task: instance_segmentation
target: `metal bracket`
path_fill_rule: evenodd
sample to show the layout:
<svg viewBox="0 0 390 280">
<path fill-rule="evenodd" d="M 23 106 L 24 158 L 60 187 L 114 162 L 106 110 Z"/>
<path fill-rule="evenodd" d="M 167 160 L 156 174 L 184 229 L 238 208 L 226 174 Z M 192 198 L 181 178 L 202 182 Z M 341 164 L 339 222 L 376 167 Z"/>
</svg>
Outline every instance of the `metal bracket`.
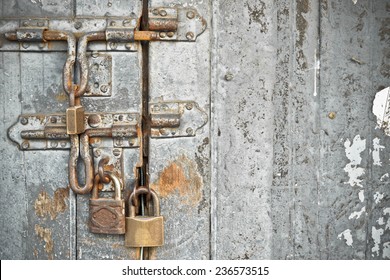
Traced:
<svg viewBox="0 0 390 280">
<path fill-rule="evenodd" d="M 112 57 L 108 54 L 104 54 L 92 53 L 88 60 L 89 66 L 89 70 L 88 87 L 84 95 L 84 96 L 99 97 L 107 97 L 111 96 L 112 88 Z"/>
<path fill-rule="evenodd" d="M 206 112 L 202 110 L 196 102 L 192 101 L 174 101 L 172 102 L 167 102 L 149 103 L 151 135 L 152 138 L 166 138 L 187 137 L 191 137 L 195 136 L 197 131 L 203 127 L 208 122 L 208 116 Z"/>
<path fill-rule="evenodd" d="M 196 9 L 192 8 L 172 7 L 159 7 L 149 9 L 149 19 L 148 26 L 150 31 L 160 31 L 159 36 L 159 40 L 166 41 L 195 41 L 198 36 L 203 33 L 207 25 L 206 20 L 200 16 Z"/>
<path fill-rule="evenodd" d="M 18 145 L 19 149 L 24 150 L 45 150 L 50 149 L 59 150 L 70 149 L 70 140 L 66 130 L 66 119 L 65 114 L 51 114 L 47 115 L 39 114 L 25 114 L 19 116 L 19 121 L 9 128 L 8 133 L 10 139 Z M 140 123 L 140 117 L 138 113 L 85 113 L 84 123 L 85 121 L 86 132 L 90 137 L 90 145 L 94 148 L 135 148 L 140 146 L 141 136 L 139 131 Z"/>
</svg>

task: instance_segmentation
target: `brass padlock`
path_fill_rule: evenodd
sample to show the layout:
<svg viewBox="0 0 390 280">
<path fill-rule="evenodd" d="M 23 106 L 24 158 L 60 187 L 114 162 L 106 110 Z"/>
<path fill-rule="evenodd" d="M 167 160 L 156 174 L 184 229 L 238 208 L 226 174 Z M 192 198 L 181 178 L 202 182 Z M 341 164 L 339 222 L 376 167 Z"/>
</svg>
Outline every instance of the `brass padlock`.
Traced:
<svg viewBox="0 0 390 280">
<path fill-rule="evenodd" d="M 85 132 L 85 117 L 84 119 L 85 114 L 84 107 L 82 106 L 75 106 L 67 108 L 66 113 L 67 134 L 73 135 L 74 134 L 80 134 Z"/>
<path fill-rule="evenodd" d="M 133 202 L 138 199 L 139 194 L 148 194 L 149 190 L 143 187 L 141 187 L 131 194 L 129 201 L 129 209 L 130 217 L 126 217 L 126 223 L 125 246 L 130 247 L 154 247 L 163 246 L 164 242 L 164 221 L 163 216 L 160 216 L 160 206 L 159 199 L 155 191 L 151 189 L 150 191 L 152 198 L 153 204 L 154 216 L 136 216 L 136 209 L 135 204 L 138 205 L 138 203 Z"/>
<path fill-rule="evenodd" d="M 98 173 L 96 176 L 94 182 L 94 186 L 92 192 L 92 196 L 90 200 L 90 218 L 89 227 L 90 231 L 94 233 L 115 234 L 125 234 L 125 204 L 124 199 L 121 198 L 121 184 L 118 178 L 110 173 L 107 172 L 106 174 L 111 180 L 114 185 L 115 191 L 115 198 L 98 198 L 98 187 L 100 183 L 100 178 Z"/>
</svg>

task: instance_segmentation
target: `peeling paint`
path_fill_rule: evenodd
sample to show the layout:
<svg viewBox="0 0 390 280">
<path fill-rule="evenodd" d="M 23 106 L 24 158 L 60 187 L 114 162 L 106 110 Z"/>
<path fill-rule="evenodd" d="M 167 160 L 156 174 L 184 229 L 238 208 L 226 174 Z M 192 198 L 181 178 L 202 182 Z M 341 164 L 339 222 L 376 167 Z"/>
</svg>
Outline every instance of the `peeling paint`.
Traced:
<svg viewBox="0 0 390 280">
<path fill-rule="evenodd" d="M 390 87 L 388 87 L 376 93 L 373 103 L 372 113 L 376 116 L 377 120 L 377 124 L 376 129 L 380 128 L 384 130 L 385 134 L 390 136 L 390 130 L 388 126 L 389 122 L 390 115 L 389 114 L 389 101 Z"/>
<path fill-rule="evenodd" d="M 366 149 L 366 139 L 361 139 L 360 135 L 356 135 L 353 140 L 353 144 L 348 138 L 344 143 L 345 151 L 347 158 L 351 161 L 345 166 L 344 171 L 348 173 L 349 179 L 345 184 L 349 184 L 352 186 L 358 186 L 363 188 L 361 176 L 365 174 L 364 168 L 358 167 L 362 159 L 360 154 Z"/>
<path fill-rule="evenodd" d="M 352 233 L 351 235 L 351 231 L 352 230 L 348 229 L 344 231 L 338 235 L 338 239 L 340 239 L 340 241 L 343 237 L 347 245 L 352 247 L 353 242 Z"/>
<path fill-rule="evenodd" d="M 52 234 L 51 229 L 47 228 L 45 228 L 37 224 L 35 226 L 35 233 L 39 238 L 45 242 L 44 249 L 47 254 L 49 259 L 53 259 L 53 250 L 54 244 L 52 238 Z"/>
<path fill-rule="evenodd" d="M 374 242 L 374 245 L 371 251 L 372 251 L 373 254 L 371 255 L 374 257 L 376 253 L 376 256 L 379 256 L 380 245 L 381 239 L 382 234 L 383 236 L 384 231 L 382 228 L 378 229 L 377 229 L 374 227 L 372 227 L 372 238 Z"/>
<path fill-rule="evenodd" d="M 389 173 L 385 173 L 382 177 L 381 175 L 380 181 L 382 182 L 387 178 L 389 178 Z"/>
<path fill-rule="evenodd" d="M 182 202 L 188 205 L 194 205 L 198 204 L 202 197 L 202 191 L 203 181 L 198 171 L 196 162 L 188 158 L 184 154 L 174 161 L 173 161 L 162 171 L 157 181 L 150 186 L 157 191 L 161 197 L 167 197 L 175 193 L 179 195 L 182 200 Z"/>
<path fill-rule="evenodd" d="M 357 219 L 361 218 L 360 217 L 366 210 L 365 205 L 360 211 L 356 211 L 352 213 L 351 214 L 349 217 L 349 219 L 353 219 L 353 218 Z"/>
<path fill-rule="evenodd" d="M 374 138 L 373 141 L 373 150 L 372 154 L 373 160 L 373 164 L 378 166 L 382 166 L 382 164 L 380 160 L 380 151 L 386 148 L 385 147 L 385 146 L 380 145 L 380 139 L 378 138 Z"/>
<path fill-rule="evenodd" d="M 352 2 L 356 5 L 358 0 L 352 0 Z"/>
<path fill-rule="evenodd" d="M 358 196 L 359 196 L 359 200 L 362 202 L 363 202 L 365 198 L 364 194 L 364 190 L 360 190 Z"/>
<path fill-rule="evenodd" d="M 382 194 L 378 192 L 376 192 L 373 197 L 374 197 L 374 200 L 376 204 L 380 203 L 380 201 L 384 198 L 384 194 Z"/>
<path fill-rule="evenodd" d="M 385 218 L 381 217 L 377 220 L 378 225 L 384 225 L 385 224 L 384 219 Z"/>
<path fill-rule="evenodd" d="M 50 216 L 51 220 L 56 219 L 57 215 L 66 211 L 67 207 L 67 203 L 66 202 L 69 196 L 69 188 L 60 188 L 55 191 L 53 200 L 44 190 L 39 193 L 34 205 L 35 212 L 38 217 L 43 217 Z"/>
<path fill-rule="evenodd" d="M 390 242 L 386 242 L 384 243 L 383 244 L 383 253 L 382 255 L 383 259 L 390 259 Z"/>
</svg>

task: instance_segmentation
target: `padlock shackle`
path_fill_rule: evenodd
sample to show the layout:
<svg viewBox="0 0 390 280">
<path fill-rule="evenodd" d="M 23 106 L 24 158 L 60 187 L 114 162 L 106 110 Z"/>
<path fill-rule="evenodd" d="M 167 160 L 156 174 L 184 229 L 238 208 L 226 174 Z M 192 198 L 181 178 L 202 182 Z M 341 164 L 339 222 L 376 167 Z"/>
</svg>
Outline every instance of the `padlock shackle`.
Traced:
<svg viewBox="0 0 390 280">
<path fill-rule="evenodd" d="M 136 199 L 138 200 L 139 195 L 145 194 L 149 194 L 150 193 L 152 195 L 153 203 L 154 216 L 160 216 L 160 202 L 157 194 L 153 189 L 149 189 L 145 187 L 139 187 L 134 190 L 130 196 L 129 201 L 129 211 L 130 217 L 134 217 L 136 216 L 136 212 L 135 205 L 137 205 L 134 200 Z"/>
<path fill-rule="evenodd" d="M 115 193 L 114 199 L 117 200 L 121 200 L 121 183 L 119 179 L 115 175 L 110 172 L 107 172 L 105 173 L 109 178 L 112 183 L 113 181 Z M 101 181 L 99 174 L 96 174 L 94 180 L 94 185 L 92 191 L 92 199 L 98 199 L 98 187 Z"/>
</svg>

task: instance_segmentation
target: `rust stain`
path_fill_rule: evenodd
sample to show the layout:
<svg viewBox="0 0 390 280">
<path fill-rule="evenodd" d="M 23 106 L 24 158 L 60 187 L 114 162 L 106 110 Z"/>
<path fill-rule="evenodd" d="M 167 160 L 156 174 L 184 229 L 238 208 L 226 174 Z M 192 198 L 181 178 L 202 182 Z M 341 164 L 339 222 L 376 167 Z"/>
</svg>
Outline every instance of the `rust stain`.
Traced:
<svg viewBox="0 0 390 280">
<path fill-rule="evenodd" d="M 63 213 L 67 209 L 67 205 L 66 201 L 69 195 L 69 188 L 60 188 L 55 191 L 53 200 L 44 190 L 39 193 L 34 205 L 35 212 L 38 217 L 43 217 L 50 216 L 51 220 L 55 220 L 59 213 Z"/>
<path fill-rule="evenodd" d="M 182 155 L 173 161 L 161 172 L 157 181 L 150 186 L 157 191 L 160 197 L 167 197 L 174 194 L 178 195 L 183 203 L 194 206 L 201 201 L 202 195 L 203 180 L 198 171 L 196 162 L 188 158 L 184 155 Z"/>
<path fill-rule="evenodd" d="M 48 258 L 51 259 L 53 259 L 53 248 L 54 244 L 52 238 L 52 233 L 50 229 L 49 228 L 45 228 L 37 224 L 35 226 L 35 232 L 38 237 L 45 242 L 44 248 L 46 253 L 48 254 Z"/>
<path fill-rule="evenodd" d="M 260 32 L 263 33 L 267 33 L 268 29 L 268 23 L 266 20 L 265 14 L 266 4 L 262 1 L 258 1 L 258 5 L 255 4 L 252 8 L 247 1 L 246 5 L 248 9 L 249 17 L 249 25 L 251 25 L 253 21 L 254 22 L 258 23 L 260 26 Z"/>
</svg>

